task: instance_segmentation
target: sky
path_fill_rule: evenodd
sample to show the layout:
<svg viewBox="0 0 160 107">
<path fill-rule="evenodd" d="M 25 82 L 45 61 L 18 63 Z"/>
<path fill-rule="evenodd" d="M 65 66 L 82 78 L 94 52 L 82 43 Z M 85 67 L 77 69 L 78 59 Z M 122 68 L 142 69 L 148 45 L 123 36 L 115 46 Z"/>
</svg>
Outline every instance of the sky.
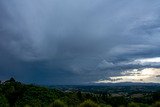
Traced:
<svg viewBox="0 0 160 107">
<path fill-rule="evenodd" d="M 5 80 L 11 77 L 23 82 L 28 83 L 45 84 L 50 85 L 55 84 L 59 85 L 72 84 L 109 83 L 124 82 L 131 82 L 160 83 L 160 12 L 160 0 L 79 0 L 5 0 L 0 0 L 0 80 Z"/>
</svg>

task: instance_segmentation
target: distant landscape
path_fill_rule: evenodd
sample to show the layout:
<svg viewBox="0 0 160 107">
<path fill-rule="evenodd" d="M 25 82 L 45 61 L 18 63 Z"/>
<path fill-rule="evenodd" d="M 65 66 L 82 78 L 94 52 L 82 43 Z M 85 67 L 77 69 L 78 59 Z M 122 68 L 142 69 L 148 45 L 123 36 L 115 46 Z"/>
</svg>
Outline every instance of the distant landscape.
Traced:
<svg viewBox="0 0 160 107">
<path fill-rule="evenodd" d="M 130 85 L 98 85 L 68 85 L 42 86 L 30 84 L 24 84 L 15 80 L 16 79 L 12 78 L 1 83 L 0 86 L 0 107 L 160 107 L 160 85 L 156 84 Z"/>
<path fill-rule="evenodd" d="M 160 107 L 160 0 L 0 0 L 0 107 Z"/>
</svg>

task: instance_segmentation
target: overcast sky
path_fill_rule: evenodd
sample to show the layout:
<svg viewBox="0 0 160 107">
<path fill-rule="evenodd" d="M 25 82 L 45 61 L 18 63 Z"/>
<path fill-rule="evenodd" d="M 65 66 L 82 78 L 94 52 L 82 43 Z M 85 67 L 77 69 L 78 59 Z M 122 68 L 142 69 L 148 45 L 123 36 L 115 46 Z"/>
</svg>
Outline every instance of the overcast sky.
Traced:
<svg viewBox="0 0 160 107">
<path fill-rule="evenodd" d="M 133 73 L 129 75 L 137 74 L 132 72 L 134 71 L 159 72 L 160 64 L 160 9 L 160 0 L 0 0 L 0 79 L 5 80 L 11 77 L 15 77 L 17 80 L 28 83 L 45 84 L 86 84 L 96 82 L 100 82 L 113 81 L 112 78 L 120 76 L 120 79 L 114 79 L 114 81 L 122 80 L 121 76 L 127 76 L 129 71 Z M 144 82 L 154 82 L 149 79 Z M 159 78 L 158 74 L 153 76 Z M 143 81 L 142 77 L 139 81 Z"/>
</svg>

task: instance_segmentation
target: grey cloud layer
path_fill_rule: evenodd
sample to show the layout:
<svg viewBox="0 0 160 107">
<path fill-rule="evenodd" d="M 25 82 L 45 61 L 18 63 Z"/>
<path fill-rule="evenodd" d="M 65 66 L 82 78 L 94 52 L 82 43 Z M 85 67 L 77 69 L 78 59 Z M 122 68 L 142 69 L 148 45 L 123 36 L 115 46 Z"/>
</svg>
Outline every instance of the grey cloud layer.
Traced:
<svg viewBox="0 0 160 107">
<path fill-rule="evenodd" d="M 159 12 L 160 8 L 159 6 L 160 2 L 157 0 L 153 1 L 145 0 L 135 0 L 131 1 L 125 0 L 118 1 L 114 0 L 67 0 L 69 1 L 61 0 L 22 0 L 24 1 L 16 0 L 9 1 L 7 0 L 2 0 L 0 3 L 0 37 L 1 35 L 0 44 L 0 73 L 2 74 L 0 77 L 4 79 L 12 75 L 23 81 L 23 79 L 21 75 L 26 74 L 24 81 L 30 82 L 45 83 L 57 84 L 82 83 L 94 81 L 104 77 L 104 76 L 109 76 L 113 74 L 117 74 L 124 69 L 128 69 L 130 67 L 122 67 L 117 70 L 113 68 L 103 70 L 98 67 L 104 59 L 112 65 L 114 63 L 120 63 L 124 61 L 129 61 L 135 58 L 146 57 L 159 57 L 160 49 L 158 49 L 160 40 L 159 35 Z M 64 81 L 60 79 L 64 77 Z"/>
</svg>

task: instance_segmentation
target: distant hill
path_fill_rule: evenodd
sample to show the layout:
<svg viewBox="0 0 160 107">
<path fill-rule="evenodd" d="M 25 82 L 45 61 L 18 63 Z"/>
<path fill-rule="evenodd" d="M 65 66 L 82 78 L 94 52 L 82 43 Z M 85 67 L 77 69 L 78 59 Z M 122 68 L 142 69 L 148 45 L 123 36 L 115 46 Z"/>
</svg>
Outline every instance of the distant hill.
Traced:
<svg viewBox="0 0 160 107">
<path fill-rule="evenodd" d="M 132 82 L 121 82 L 117 83 L 94 83 L 90 85 L 95 85 L 99 86 L 100 85 L 113 86 L 130 86 L 128 85 L 133 86 L 137 85 L 150 86 L 160 86 L 160 83 L 144 83 L 136 82 L 138 83 Z"/>
</svg>

